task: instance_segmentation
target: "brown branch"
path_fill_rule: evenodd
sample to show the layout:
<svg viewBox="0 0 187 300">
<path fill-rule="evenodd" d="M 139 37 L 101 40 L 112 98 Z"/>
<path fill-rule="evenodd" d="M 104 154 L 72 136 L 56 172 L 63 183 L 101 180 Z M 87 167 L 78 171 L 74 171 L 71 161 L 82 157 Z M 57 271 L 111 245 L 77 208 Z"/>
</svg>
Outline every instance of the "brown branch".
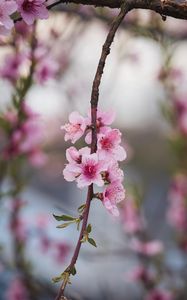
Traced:
<svg viewBox="0 0 187 300">
<path fill-rule="evenodd" d="M 111 45 L 114 39 L 115 34 L 122 21 L 129 10 L 129 6 L 127 4 L 123 5 L 119 14 L 113 21 L 105 42 L 102 49 L 101 55 L 93 83 L 91 97 L 91 109 L 92 131 L 91 153 L 97 152 L 97 131 L 96 126 L 97 114 L 97 110 L 99 95 L 99 89 L 104 68 L 107 56 L 109 55 Z M 78 241 L 70 264 L 67 269 L 70 275 L 77 261 L 82 243 L 82 239 L 86 230 L 90 208 L 91 201 L 94 197 L 93 184 L 91 184 L 88 188 L 86 204 L 85 209 L 83 215 L 83 219 L 82 226 Z M 56 300 L 62 300 L 66 299 L 64 296 L 64 292 L 67 282 L 63 282 L 57 295 Z"/>
<path fill-rule="evenodd" d="M 129 10 L 141 8 L 139 9 L 146 9 L 154 11 L 160 14 L 160 15 L 169 16 L 180 19 L 186 19 L 187 21 L 187 1 L 185 0 L 129 0 L 125 1 L 131 6 L 129 6 Z M 120 8 L 123 2 L 123 0 L 60 0 L 56 2 L 47 7 L 50 9 L 55 6 L 62 3 L 70 3 L 88 5 L 92 5 L 98 7 Z"/>
<path fill-rule="evenodd" d="M 129 19 L 124 20 L 121 25 L 120 28 L 137 34 L 146 38 L 152 38 L 158 35 L 160 35 L 172 41 L 179 41 L 186 40 L 187 38 L 187 31 L 185 32 L 172 32 L 166 28 L 164 27 L 155 26 L 154 21 L 152 24 L 152 20 L 146 24 L 139 24 L 139 19 L 133 19 L 129 18 Z M 96 9 L 95 11 L 93 8 L 92 14 L 87 14 L 84 10 L 80 10 L 78 6 L 73 6 L 63 5 L 57 10 L 63 13 L 66 13 L 71 16 L 75 16 L 80 17 L 81 21 L 85 22 L 89 22 L 95 19 L 99 20 L 104 23 L 108 24 L 110 23 L 112 19 L 111 15 L 106 12 L 107 13 L 100 13 L 100 11 Z"/>
</svg>

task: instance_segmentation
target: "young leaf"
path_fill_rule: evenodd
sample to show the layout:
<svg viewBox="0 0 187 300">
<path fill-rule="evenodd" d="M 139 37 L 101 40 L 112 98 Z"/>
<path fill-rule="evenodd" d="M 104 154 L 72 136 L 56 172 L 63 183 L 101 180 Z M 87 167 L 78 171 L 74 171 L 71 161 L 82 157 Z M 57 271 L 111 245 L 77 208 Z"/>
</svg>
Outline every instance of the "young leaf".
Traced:
<svg viewBox="0 0 187 300">
<path fill-rule="evenodd" d="M 62 224 L 57 226 L 56 228 L 60 228 L 61 229 L 65 228 L 74 223 L 75 222 L 66 222 L 68 223 L 64 223 Z"/>
<path fill-rule="evenodd" d="M 73 276 L 76 275 L 76 269 L 74 265 L 71 271 L 71 273 Z"/>
<path fill-rule="evenodd" d="M 52 279 L 53 282 L 56 283 L 60 281 L 62 281 L 64 276 L 63 277 L 63 272 L 61 275 L 53 278 Z"/>
<path fill-rule="evenodd" d="M 77 229 L 79 232 L 80 226 L 80 224 L 81 220 L 79 219 L 78 218 L 76 222 L 77 224 Z"/>
<path fill-rule="evenodd" d="M 97 247 L 96 243 L 93 238 L 88 238 L 88 242 L 95 247 Z"/>
<path fill-rule="evenodd" d="M 81 213 L 84 211 L 86 205 L 84 204 L 83 204 L 78 208 L 78 212 Z"/>
<path fill-rule="evenodd" d="M 88 224 L 87 229 L 86 230 L 88 234 L 91 233 L 92 228 L 91 224 Z"/>
<path fill-rule="evenodd" d="M 64 215 L 58 216 L 53 214 L 54 218 L 58 221 L 71 221 L 76 220 L 76 218 L 66 215 Z"/>
</svg>

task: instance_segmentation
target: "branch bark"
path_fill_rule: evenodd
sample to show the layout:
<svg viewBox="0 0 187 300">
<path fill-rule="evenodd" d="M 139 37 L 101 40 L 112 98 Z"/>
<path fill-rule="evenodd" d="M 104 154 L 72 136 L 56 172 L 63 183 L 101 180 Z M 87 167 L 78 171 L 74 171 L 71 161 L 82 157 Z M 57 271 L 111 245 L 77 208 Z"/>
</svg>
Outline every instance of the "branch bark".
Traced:
<svg viewBox="0 0 187 300">
<path fill-rule="evenodd" d="M 126 4 L 127 2 L 130 10 L 135 9 L 146 9 L 154 11 L 164 16 L 169 16 L 180 19 L 186 19 L 187 21 L 187 1 L 185 0 L 126 0 Z M 88 5 L 92 5 L 96 7 L 120 8 L 123 2 L 123 0 L 60 0 L 50 5 L 49 8 L 51 8 L 59 4 L 64 3 L 68 4 L 69 3 Z"/>
</svg>

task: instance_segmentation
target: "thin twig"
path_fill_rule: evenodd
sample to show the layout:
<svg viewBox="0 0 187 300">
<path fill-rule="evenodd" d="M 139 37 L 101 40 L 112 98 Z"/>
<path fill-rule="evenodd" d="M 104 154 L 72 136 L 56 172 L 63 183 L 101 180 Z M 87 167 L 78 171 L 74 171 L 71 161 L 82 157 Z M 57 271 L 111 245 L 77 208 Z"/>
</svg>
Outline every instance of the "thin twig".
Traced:
<svg viewBox="0 0 187 300">
<path fill-rule="evenodd" d="M 124 3 L 119 14 L 114 20 L 111 25 L 111 27 L 108 34 L 104 44 L 102 50 L 100 58 L 94 79 L 92 88 L 91 99 L 91 109 L 92 131 L 91 153 L 95 153 L 97 150 L 97 131 L 96 127 L 97 113 L 97 109 L 99 97 L 99 89 L 103 72 L 104 70 L 106 59 L 110 52 L 110 48 L 112 43 L 114 39 L 115 34 L 122 21 L 127 13 L 128 13 L 129 9 L 128 3 Z M 76 263 L 78 258 L 82 242 L 81 241 L 86 230 L 87 224 L 90 208 L 91 201 L 94 197 L 93 184 L 91 184 L 88 188 L 86 204 L 83 216 L 82 226 L 78 241 L 70 264 L 67 269 L 70 275 Z M 56 300 L 62 300 L 67 299 L 64 297 L 64 293 L 66 286 L 67 282 L 63 282 L 59 290 Z"/>
</svg>

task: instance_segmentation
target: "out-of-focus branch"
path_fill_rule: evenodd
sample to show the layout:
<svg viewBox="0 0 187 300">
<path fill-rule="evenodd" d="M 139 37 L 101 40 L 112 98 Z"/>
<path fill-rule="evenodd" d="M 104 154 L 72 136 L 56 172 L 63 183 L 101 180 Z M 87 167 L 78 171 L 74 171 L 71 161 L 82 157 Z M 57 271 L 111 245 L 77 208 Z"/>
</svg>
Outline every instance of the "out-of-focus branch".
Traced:
<svg viewBox="0 0 187 300">
<path fill-rule="evenodd" d="M 158 13 L 163 16 L 171 16 L 175 18 L 182 19 L 186 19 L 187 21 L 187 1 L 185 0 L 127 0 L 124 2 L 128 3 L 130 10 L 135 9 L 146 9 L 154 11 Z M 53 7 L 62 3 L 67 3 L 65 4 L 71 3 L 87 5 L 92 5 L 98 7 L 120 8 L 123 2 L 122 0 L 60 0 L 48 6 L 49 9 L 53 8 Z"/>
<path fill-rule="evenodd" d="M 164 27 L 161 28 L 150 22 L 144 25 L 140 24 L 138 20 L 131 19 L 131 18 L 127 19 L 123 21 L 120 27 L 121 28 L 123 29 L 144 37 L 151 38 L 154 36 L 161 35 L 173 41 L 177 41 L 186 40 L 187 38 L 187 30 L 183 32 L 184 31 L 178 32 L 172 32 L 168 30 Z M 102 13 L 96 9 L 96 10 L 92 9 L 94 10 L 89 14 L 83 10 L 77 9 L 79 8 L 75 6 L 71 6 L 63 5 L 58 9 L 61 12 L 67 13 L 69 15 L 76 16 L 80 17 L 81 20 L 85 22 L 89 22 L 95 19 L 102 21 L 104 23 L 108 24 L 110 23 L 112 18 L 107 12 Z"/>
</svg>

